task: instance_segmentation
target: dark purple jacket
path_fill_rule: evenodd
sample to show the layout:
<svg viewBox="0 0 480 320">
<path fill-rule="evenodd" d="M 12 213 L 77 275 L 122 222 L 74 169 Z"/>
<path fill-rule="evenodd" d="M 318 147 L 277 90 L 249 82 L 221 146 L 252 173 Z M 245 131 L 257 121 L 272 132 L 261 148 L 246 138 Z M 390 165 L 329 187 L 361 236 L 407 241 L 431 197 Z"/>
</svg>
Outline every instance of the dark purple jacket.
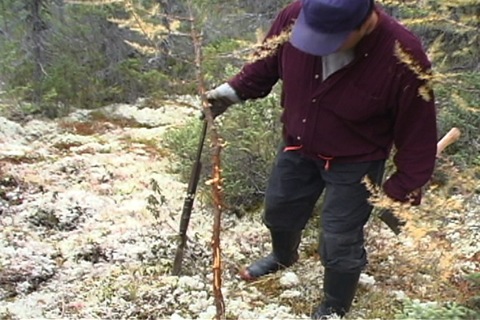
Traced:
<svg viewBox="0 0 480 320">
<path fill-rule="evenodd" d="M 384 184 L 384 191 L 394 199 L 405 201 L 409 193 L 424 185 L 430 178 L 434 167 L 437 141 L 436 120 L 433 92 L 425 88 L 426 82 L 418 77 L 415 72 L 398 58 L 398 51 L 406 53 L 415 63 L 415 68 L 429 72 L 430 64 L 417 37 L 377 7 L 379 18 L 376 28 L 357 45 L 353 62 L 322 81 L 322 62 L 320 57 L 301 52 L 287 42 L 273 55 L 246 65 L 229 83 L 242 100 L 266 97 L 278 80 L 282 80 L 282 93 L 281 102 L 283 109 L 282 120 L 284 127 L 284 135 L 287 145 L 301 147 L 299 151 L 312 157 L 333 158 L 332 162 L 356 162 L 387 159 L 393 144 L 397 150 L 394 159 L 397 170 Z M 277 35 L 292 24 L 301 10 L 301 1 L 295 1 L 280 12 L 268 33 L 267 38 Z"/>
</svg>

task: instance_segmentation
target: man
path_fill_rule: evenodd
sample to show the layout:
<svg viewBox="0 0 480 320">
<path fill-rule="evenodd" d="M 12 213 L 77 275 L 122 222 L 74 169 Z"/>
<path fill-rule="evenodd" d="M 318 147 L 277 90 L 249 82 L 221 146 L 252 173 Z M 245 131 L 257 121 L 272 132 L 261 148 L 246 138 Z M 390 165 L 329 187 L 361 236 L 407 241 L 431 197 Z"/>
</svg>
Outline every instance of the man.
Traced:
<svg viewBox="0 0 480 320">
<path fill-rule="evenodd" d="M 267 41 L 293 27 L 289 40 L 269 56 L 248 64 L 233 78 L 207 94 L 215 117 L 234 103 L 266 96 L 278 80 L 282 80 L 283 140 L 266 191 L 264 222 L 271 234 L 272 252 L 267 256 L 253 263 L 240 273 L 243 279 L 252 280 L 292 265 L 298 258 L 297 252 L 302 232 L 320 195 L 326 193 L 321 215 L 322 232 L 318 251 L 325 270 L 323 287 L 324 299 L 312 315 L 313 320 L 324 318 L 334 313 L 343 316 L 349 311 L 355 294 L 360 274 L 367 262 L 363 231 L 372 209 L 368 202 L 369 193 L 362 181 L 365 176 L 380 185 L 386 160 L 392 147 L 396 148 L 395 158 L 396 172 L 383 183 L 383 190 L 390 197 L 398 201 L 419 204 L 421 195 L 417 190 L 428 181 L 433 171 L 436 151 L 436 117 L 432 91 L 428 85 L 430 64 L 417 38 L 370 0 L 305 0 L 293 2 L 279 13 L 267 36 Z"/>
</svg>

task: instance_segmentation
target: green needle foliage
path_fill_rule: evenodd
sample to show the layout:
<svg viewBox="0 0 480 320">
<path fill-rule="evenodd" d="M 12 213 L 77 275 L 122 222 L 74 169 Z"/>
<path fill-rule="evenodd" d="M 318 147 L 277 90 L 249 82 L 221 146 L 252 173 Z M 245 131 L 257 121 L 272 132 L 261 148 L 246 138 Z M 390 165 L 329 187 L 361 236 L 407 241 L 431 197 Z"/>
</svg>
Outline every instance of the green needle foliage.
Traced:
<svg viewBox="0 0 480 320">
<path fill-rule="evenodd" d="M 226 143 L 222 155 L 222 167 L 223 171 L 225 204 L 228 211 L 241 215 L 258 207 L 262 203 L 267 180 L 280 139 L 280 127 L 279 118 L 280 112 L 277 95 L 273 95 L 268 98 L 239 105 L 233 107 L 217 120 L 221 134 Z M 193 162 L 201 127 L 201 121 L 194 119 L 184 127 L 168 131 L 165 136 L 165 143 L 177 156 L 178 162 L 173 170 L 180 173 L 187 182 Z M 200 195 L 211 205 L 210 188 L 203 183 L 209 180 L 211 171 L 209 150 L 207 146 L 203 156 L 203 164 L 202 177 L 199 187 Z"/>
</svg>

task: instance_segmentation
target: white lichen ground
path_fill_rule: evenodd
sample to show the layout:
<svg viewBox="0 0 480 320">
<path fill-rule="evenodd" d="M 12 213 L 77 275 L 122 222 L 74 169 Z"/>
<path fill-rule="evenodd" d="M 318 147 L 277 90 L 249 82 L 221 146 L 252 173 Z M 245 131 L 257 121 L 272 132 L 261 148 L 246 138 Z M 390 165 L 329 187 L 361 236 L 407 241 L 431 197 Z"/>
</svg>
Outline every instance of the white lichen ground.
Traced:
<svg viewBox="0 0 480 320">
<path fill-rule="evenodd" d="M 186 119 L 197 116 L 197 112 L 187 108 L 172 107 L 159 110 L 123 105 L 104 109 L 110 117 L 132 119 L 143 127 L 134 128 L 111 125 L 97 134 L 81 135 L 65 131 L 63 124 L 73 121 L 87 121 L 88 113 L 78 112 L 61 121 L 33 120 L 21 126 L 0 117 L 0 159 L 9 159 L 0 163 L 0 176 L 7 176 L 16 181 L 18 187 L 9 190 L 10 205 L 0 203 L 0 318 L 23 319 L 212 319 L 216 312 L 212 290 L 211 253 L 210 246 L 212 223 L 211 211 L 196 202 L 190 223 L 188 247 L 184 255 L 183 275 L 179 277 L 169 275 L 177 245 L 177 232 L 186 186 L 167 170 L 172 158 L 168 152 L 151 152 L 152 141 L 162 151 L 162 136 L 167 128 L 184 124 Z M 227 317 L 231 319 L 306 319 L 321 297 L 322 267 L 314 255 L 304 253 L 315 244 L 315 235 L 307 235 L 302 244 L 302 260 L 292 268 L 255 284 L 244 283 L 236 276 L 239 267 L 267 253 L 270 247 L 268 234 L 258 215 L 251 218 L 224 217 L 222 230 L 223 290 Z M 362 278 L 363 292 L 376 291 L 375 275 L 363 274 Z M 155 195 L 163 203 L 153 211 L 148 209 L 147 197 Z M 158 183 L 161 195 L 153 192 L 150 183 L 153 178 Z M 402 291 L 383 293 L 403 300 Z M 361 317 L 367 312 L 357 308 L 351 317 Z M 380 230 L 379 238 L 391 238 L 389 231 Z M 394 240 L 389 246 L 396 249 L 400 240 Z"/>
</svg>

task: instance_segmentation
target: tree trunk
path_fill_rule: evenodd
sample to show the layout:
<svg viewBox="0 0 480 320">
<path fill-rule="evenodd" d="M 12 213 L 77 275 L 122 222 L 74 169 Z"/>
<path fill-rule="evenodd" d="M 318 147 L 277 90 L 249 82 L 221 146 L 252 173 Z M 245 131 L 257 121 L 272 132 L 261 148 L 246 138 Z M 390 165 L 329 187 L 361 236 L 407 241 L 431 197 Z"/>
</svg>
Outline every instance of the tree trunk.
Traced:
<svg viewBox="0 0 480 320">
<path fill-rule="evenodd" d="M 8 19 L 4 16 L 2 20 L 3 20 L 3 30 L 1 30 L 2 35 L 6 36 L 9 35 L 9 28 Z M 6 7 L 4 1 L 5 0 L 1 0 L 0 3 L 0 9 L 3 15 L 5 15 L 6 11 Z"/>
<path fill-rule="evenodd" d="M 43 68 L 44 62 L 44 51 L 42 35 L 44 30 L 46 29 L 46 24 L 42 18 L 42 9 L 46 4 L 46 0 L 30 0 L 27 4 L 29 15 L 27 19 L 31 26 L 30 33 L 30 40 L 32 47 L 33 61 L 35 66 L 33 72 L 34 87 L 33 90 L 33 101 L 37 104 L 41 103 L 43 94 L 42 90 L 42 86 L 45 73 Z"/>
</svg>

